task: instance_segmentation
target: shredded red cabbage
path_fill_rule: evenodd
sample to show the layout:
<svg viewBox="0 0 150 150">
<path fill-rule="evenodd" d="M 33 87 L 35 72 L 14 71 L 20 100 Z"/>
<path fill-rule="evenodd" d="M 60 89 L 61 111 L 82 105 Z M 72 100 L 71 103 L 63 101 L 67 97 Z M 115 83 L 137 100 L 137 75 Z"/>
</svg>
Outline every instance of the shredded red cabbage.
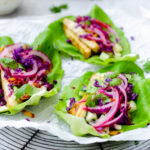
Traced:
<svg viewBox="0 0 150 150">
<path fill-rule="evenodd" d="M 68 113 L 69 111 L 75 103 L 75 98 L 70 98 L 70 102 L 68 107 L 66 109 Z"/>
<path fill-rule="evenodd" d="M 4 97 L 4 92 L 1 88 L 0 90 L 0 106 L 2 106 L 6 105 L 6 101 Z"/>
</svg>

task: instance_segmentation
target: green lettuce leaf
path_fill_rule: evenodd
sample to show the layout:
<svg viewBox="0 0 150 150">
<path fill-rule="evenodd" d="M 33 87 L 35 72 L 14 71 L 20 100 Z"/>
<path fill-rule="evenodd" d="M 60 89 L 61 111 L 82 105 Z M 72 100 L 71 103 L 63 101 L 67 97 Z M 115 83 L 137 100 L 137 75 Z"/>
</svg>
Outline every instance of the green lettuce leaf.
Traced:
<svg viewBox="0 0 150 150">
<path fill-rule="evenodd" d="M 0 47 L 3 46 L 12 45 L 14 42 L 13 41 L 10 37 L 6 36 L 2 36 L 1 38 L 0 36 Z"/>
<path fill-rule="evenodd" d="M 36 91 L 38 91 L 36 87 L 34 87 L 29 84 L 24 84 L 24 85 L 17 89 L 16 88 L 15 94 L 16 98 L 21 98 L 21 97 L 25 95 L 23 94 L 26 94 L 30 96 L 31 96 L 36 93 L 38 92 Z"/>
<path fill-rule="evenodd" d="M 90 16 L 97 19 L 102 21 L 111 25 L 114 30 L 118 33 L 120 41 L 120 45 L 121 45 L 123 49 L 122 53 L 122 57 L 115 58 L 111 58 L 104 60 L 106 61 L 101 60 L 99 56 L 93 56 L 87 59 L 85 59 L 83 55 L 80 53 L 78 49 L 71 44 L 67 43 L 67 38 L 63 30 L 62 24 L 62 20 L 65 18 L 68 18 L 74 20 L 75 18 L 74 16 L 70 16 L 64 17 L 50 24 L 50 25 L 47 27 L 53 31 L 53 41 L 57 49 L 73 57 L 89 63 L 101 65 L 106 65 L 113 62 L 122 61 L 120 60 L 129 61 L 136 61 L 136 60 L 138 57 L 138 55 L 127 55 L 130 54 L 130 47 L 129 43 L 122 30 L 121 29 L 116 27 L 111 20 L 103 10 L 96 5 L 92 8 L 92 9 L 89 15 Z"/>
<path fill-rule="evenodd" d="M 61 68 L 61 61 L 60 56 L 57 50 L 54 49 L 52 42 L 51 43 L 53 36 L 52 38 L 51 30 L 49 29 L 47 29 L 45 30 L 37 36 L 32 45 L 34 50 L 39 50 L 46 54 L 50 59 L 52 61 L 53 67 L 51 71 L 48 75 L 48 77 L 47 79 L 50 84 L 53 84 L 53 81 L 56 80 L 57 82 L 58 83 L 54 84 L 54 88 L 52 90 L 48 91 L 47 92 L 45 88 L 43 88 L 34 94 L 26 101 L 22 103 L 20 103 L 11 108 L 0 107 L 0 113 L 7 114 L 11 114 L 9 115 L 15 114 L 19 112 L 29 105 L 38 105 L 41 98 L 42 97 L 50 97 L 56 94 L 57 94 L 61 87 L 61 81 L 63 76 L 63 72 L 64 72 Z M 9 36 L 8 39 L 5 37 L 0 37 L 0 39 L 4 42 L 2 43 L 0 43 L 0 47 L 3 43 L 6 45 L 4 46 L 13 44 L 11 39 Z"/>
<path fill-rule="evenodd" d="M 141 127 L 145 127 L 150 121 L 150 103 L 149 99 L 150 95 L 149 88 L 150 90 L 150 79 L 145 79 L 143 70 L 137 66 L 134 62 L 125 61 L 121 61 L 105 67 L 101 68 L 98 72 L 103 73 L 110 71 L 112 71 L 120 73 L 130 73 L 134 72 L 138 74 L 141 78 L 141 80 L 137 80 L 137 81 L 134 85 L 134 92 L 138 93 L 139 95 L 136 101 L 137 109 L 135 112 L 131 113 L 132 123 L 133 121 L 134 125 L 126 125 L 122 126 L 122 130 L 119 132 L 122 132 L 134 129 Z M 83 86 L 83 84 L 87 86 L 91 77 L 93 73 L 89 71 L 82 76 L 72 81 L 69 85 L 64 88 L 58 104 L 55 107 L 55 113 L 61 118 L 69 124 L 72 131 L 76 136 L 84 136 L 89 134 L 91 135 L 103 137 L 106 138 L 110 136 L 106 135 L 97 134 L 97 133 L 92 126 L 88 125 L 84 119 L 77 117 L 74 116 L 70 114 L 66 111 L 67 103 L 66 105 L 67 100 L 73 97 L 78 101 L 81 99 L 79 92 Z M 73 90 L 72 87 L 76 87 Z"/>
</svg>

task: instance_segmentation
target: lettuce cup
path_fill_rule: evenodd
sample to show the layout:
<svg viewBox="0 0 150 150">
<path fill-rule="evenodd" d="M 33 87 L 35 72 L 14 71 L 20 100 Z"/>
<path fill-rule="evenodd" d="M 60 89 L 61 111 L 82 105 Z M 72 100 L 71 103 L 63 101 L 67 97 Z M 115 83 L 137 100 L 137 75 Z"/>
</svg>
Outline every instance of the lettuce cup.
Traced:
<svg viewBox="0 0 150 150">
<path fill-rule="evenodd" d="M 11 38 L 7 37 L 0 37 L 4 42 L 1 43 L 0 62 L 1 83 L 1 87 L 0 94 L 1 92 L 0 105 L 0 113 L 7 114 L 14 114 L 19 112 L 23 110 L 26 106 L 31 105 L 38 105 L 41 98 L 44 97 L 50 97 L 56 94 L 59 90 L 61 86 L 61 80 L 63 75 L 63 71 L 61 68 L 61 62 L 60 57 L 58 52 L 51 49 L 50 45 L 45 45 L 47 39 L 48 41 L 50 37 L 45 37 L 46 31 L 42 32 L 34 42 L 32 46 L 26 44 L 20 43 L 14 44 Z"/>
<path fill-rule="evenodd" d="M 104 11 L 96 5 L 95 5 L 87 16 L 70 16 L 64 17 L 50 24 L 50 25 L 47 27 L 53 31 L 53 41 L 55 46 L 58 50 L 63 52 L 73 57 L 89 63 L 101 65 L 105 65 L 122 60 L 130 61 L 134 61 L 139 57 L 136 55 L 130 55 L 131 51 L 130 49 L 130 45 L 122 30 L 114 25 L 114 24 Z"/>
<path fill-rule="evenodd" d="M 145 79 L 144 76 L 143 70 L 138 67 L 135 63 L 127 61 L 121 61 L 103 68 L 95 73 L 90 71 L 86 73 L 82 76 L 72 81 L 69 85 L 65 87 L 63 91 L 58 104 L 56 105 L 55 110 L 56 114 L 66 122 L 70 127 L 73 133 L 77 136 L 84 136 L 89 135 L 97 136 L 105 138 L 122 133 L 123 132 L 146 126 L 150 121 L 150 114 L 148 110 L 150 109 L 149 100 L 150 95 L 148 91 L 150 87 L 150 79 Z"/>
</svg>

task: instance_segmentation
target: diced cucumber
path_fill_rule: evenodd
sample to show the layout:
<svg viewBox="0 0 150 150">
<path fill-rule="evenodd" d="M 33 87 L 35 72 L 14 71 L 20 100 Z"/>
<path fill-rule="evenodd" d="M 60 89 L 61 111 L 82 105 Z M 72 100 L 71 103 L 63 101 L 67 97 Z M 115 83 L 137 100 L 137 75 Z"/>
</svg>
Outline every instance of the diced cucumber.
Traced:
<svg viewBox="0 0 150 150">
<path fill-rule="evenodd" d="M 122 47 L 120 46 L 121 45 L 116 43 L 114 47 L 113 48 L 114 52 L 116 52 L 117 53 L 122 51 Z"/>
<path fill-rule="evenodd" d="M 80 91 L 79 94 L 79 96 L 84 96 L 85 92 L 84 91 Z"/>
<path fill-rule="evenodd" d="M 129 104 L 129 110 L 130 108 L 129 112 L 133 112 L 137 109 L 136 104 L 134 101 L 130 101 Z"/>
<path fill-rule="evenodd" d="M 111 57 L 110 56 L 110 55 L 104 52 L 103 51 L 100 55 L 100 59 L 105 60 Z"/>
<path fill-rule="evenodd" d="M 121 125 L 117 124 L 114 124 L 114 128 L 117 130 L 121 130 L 122 126 L 121 128 Z"/>
<path fill-rule="evenodd" d="M 93 120 L 96 120 L 97 118 L 97 117 L 96 113 L 87 112 L 86 120 L 89 122 Z"/>
<path fill-rule="evenodd" d="M 67 108 L 70 104 L 70 100 L 67 100 L 66 102 Z"/>
</svg>

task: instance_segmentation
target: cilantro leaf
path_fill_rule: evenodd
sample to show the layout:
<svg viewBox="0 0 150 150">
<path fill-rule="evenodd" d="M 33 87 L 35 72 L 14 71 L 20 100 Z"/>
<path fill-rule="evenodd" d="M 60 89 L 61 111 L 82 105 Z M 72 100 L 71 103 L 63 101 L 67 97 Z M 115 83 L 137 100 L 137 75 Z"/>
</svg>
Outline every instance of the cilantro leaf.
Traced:
<svg viewBox="0 0 150 150">
<path fill-rule="evenodd" d="M 87 93 L 91 93 L 92 94 L 96 93 L 99 88 L 94 86 L 94 82 L 96 81 L 93 80 L 91 81 L 90 81 L 88 86 L 86 90 Z"/>
<path fill-rule="evenodd" d="M 87 98 L 86 103 L 86 105 L 89 107 L 95 107 L 96 106 L 98 101 L 98 97 L 95 95 L 91 95 Z"/>
<path fill-rule="evenodd" d="M 99 101 L 100 99 L 104 101 L 105 100 L 110 99 L 108 97 L 100 93 L 101 94 L 95 95 L 91 95 L 87 98 L 86 103 L 86 105 L 90 107 L 94 107 L 98 105 L 99 103 Z"/>
<path fill-rule="evenodd" d="M 107 75 L 106 77 L 112 79 L 116 78 L 118 75 L 118 73 L 117 72 L 113 72 L 113 73 Z"/>
<path fill-rule="evenodd" d="M 113 80 L 109 82 L 110 86 L 120 85 L 122 81 L 122 80 L 118 78 L 113 78 L 115 79 L 111 79 Z"/>
<path fill-rule="evenodd" d="M 147 60 L 143 66 L 144 67 L 144 71 L 147 73 L 149 73 L 150 71 L 150 60 Z"/>
<path fill-rule="evenodd" d="M 37 88 L 32 86 L 29 84 L 24 84 L 24 85 L 17 89 L 16 88 L 15 95 L 17 98 L 21 98 L 21 97 L 25 95 L 23 94 L 26 94 L 30 96 L 31 96 L 35 93 L 37 92 Z"/>
<path fill-rule="evenodd" d="M 63 4 L 59 6 L 54 6 L 50 8 L 50 11 L 54 13 L 58 13 L 61 12 L 62 9 L 68 9 L 68 5 L 67 4 Z"/>
<path fill-rule="evenodd" d="M 96 96 L 100 97 L 103 101 L 108 99 L 110 98 L 105 95 L 101 93 Z"/>
<path fill-rule="evenodd" d="M 85 24 L 90 25 L 91 25 L 91 21 L 87 20 L 85 23 Z"/>
<path fill-rule="evenodd" d="M 97 87 L 93 84 L 95 84 L 95 80 L 91 80 L 89 83 L 88 87 L 86 88 L 86 92 L 92 94 L 96 93 L 99 88 L 100 87 Z M 106 86 L 102 80 L 97 80 L 99 85 L 105 87 Z"/>
<path fill-rule="evenodd" d="M 7 57 L 2 58 L 0 59 L 0 63 L 1 63 L 6 67 L 14 69 L 20 68 L 23 69 L 25 68 L 20 64 L 18 64 L 14 59 Z"/>
<path fill-rule="evenodd" d="M 139 75 L 135 74 L 127 74 L 125 75 L 128 80 L 128 84 L 129 83 L 133 84 L 135 82 L 142 79 L 141 78 Z"/>
<path fill-rule="evenodd" d="M 17 65 L 16 61 L 8 57 L 4 57 L 6 58 L 1 58 L 0 60 L 0 64 L 1 62 L 4 66 L 9 68 L 16 69 L 18 65 Z"/>
</svg>

